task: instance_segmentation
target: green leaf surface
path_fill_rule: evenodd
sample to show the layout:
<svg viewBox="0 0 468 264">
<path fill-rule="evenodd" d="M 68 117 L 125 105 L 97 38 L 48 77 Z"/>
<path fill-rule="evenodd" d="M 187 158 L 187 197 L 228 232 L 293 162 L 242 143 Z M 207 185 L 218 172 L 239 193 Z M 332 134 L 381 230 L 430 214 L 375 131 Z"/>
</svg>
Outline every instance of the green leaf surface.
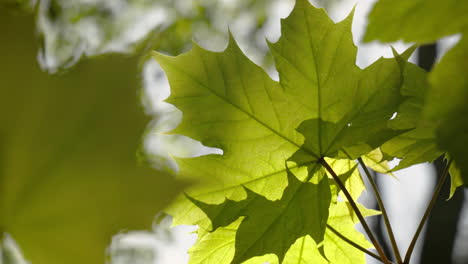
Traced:
<svg viewBox="0 0 468 264">
<path fill-rule="evenodd" d="M 365 189 L 365 186 L 360 173 L 358 169 L 356 161 L 343 159 L 337 160 L 329 158 L 325 158 L 326 162 L 330 165 L 343 183 L 353 199 L 357 200 Z M 332 176 L 329 172 L 322 168 L 323 173 L 327 174 L 329 179 L 331 182 L 331 189 L 333 201 L 336 202 L 338 193 L 343 200 L 347 200 L 347 198 L 342 194 L 334 180 Z"/>
<path fill-rule="evenodd" d="M 390 119 L 404 99 L 401 95 L 402 79 L 400 67 L 396 59 L 381 59 L 362 71 L 355 64 L 356 48 L 352 40 L 351 29 L 352 15 L 336 25 L 322 9 L 316 9 L 305 0 L 299 0 L 290 16 L 282 22 L 282 36 L 278 42 L 270 45 L 281 82 L 275 82 L 259 67 L 246 58 L 232 38 L 224 52 L 210 52 L 194 44 L 190 51 L 175 58 L 155 52 L 154 56 L 167 74 L 171 88 L 171 95 L 167 100 L 183 112 L 182 123 L 171 133 L 186 135 L 208 146 L 223 149 L 223 155 L 207 155 L 194 158 L 177 158 L 181 177 L 199 181 L 197 186 L 187 191 L 188 196 L 197 201 L 201 209 L 184 197 L 180 197 L 167 211 L 175 217 L 175 224 L 199 224 L 198 239 L 192 263 L 202 263 L 202 259 L 225 261 L 241 262 L 256 256 L 273 253 L 283 260 L 289 247 L 307 233 L 318 246 L 324 241 L 326 216 L 321 210 L 337 199 L 338 190 L 317 162 L 325 156 L 330 163 L 338 158 L 346 159 L 333 165 L 357 199 L 364 188 L 353 159 L 370 152 L 388 140 L 409 130 L 390 127 Z M 225 229 L 240 217 L 244 217 L 236 233 L 236 238 L 226 235 L 226 243 L 219 242 L 220 232 L 232 235 L 231 229 Z M 288 218 L 291 223 L 291 233 L 274 241 Z M 223 245 L 219 254 L 206 248 L 214 239 Z M 296 184 L 289 185 L 285 161 L 294 161 L 289 167 Z M 262 225 L 269 213 L 279 222 L 270 227 Z M 308 196 L 308 208 L 303 208 L 296 200 Z M 210 222 L 205 213 L 212 218 L 219 213 L 224 217 L 212 219 L 215 231 L 211 233 Z M 322 224 L 311 229 L 308 225 L 310 221 Z M 235 242 L 235 252 L 226 245 Z M 303 193 L 302 189 L 311 189 L 309 194 Z M 318 184 L 323 190 L 311 188 Z M 271 228 L 271 232 L 260 231 L 265 228 Z M 330 182 L 334 197 L 330 197 Z M 309 216 L 306 221 L 299 216 Z"/>
<path fill-rule="evenodd" d="M 143 114 L 137 94 L 138 83 L 137 60 L 132 58 L 114 57 L 101 58 L 84 63 L 74 70 L 59 76 L 50 76 L 39 69 L 36 59 L 37 42 L 34 38 L 34 26 L 31 16 L 9 16 L 0 8 L 0 26 L 2 33 L 0 44 L 0 110 L 0 220 L 0 232 L 8 232 L 20 246 L 27 260 L 35 264 L 101 264 L 105 262 L 106 248 L 110 243 L 112 235 L 121 231 L 150 229 L 155 214 L 169 203 L 182 186 L 169 175 L 136 165 L 136 152 L 149 119 Z"/>
<path fill-rule="evenodd" d="M 218 263 L 222 261 L 228 262 L 232 260 L 235 248 L 235 235 L 238 223 L 235 228 L 231 225 L 227 227 L 221 227 L 212 232 L 211 220 L 207 219 L 205 213 L 190 202 L 182 200 L 178 200 L 173 207 L 168 211 L 178 217 L 182 220 L 181 223 L 191 223 L 199 225 L 198 236 L 197 242 L 190 252 L 190 264 L 207 263 Z M 365 187 L 356 165 L 356 161 L 344 160 L 335 160 L 327 157 L 327 162 L 331 165 L 349 190 L 352 196 L 356 199 L 361 195 Z M 309 259 L 324 259 L 317 249 L 311 252 L 309 248 L 304 252 L 302 257 L 290 252 L 298 249 L 300 243 L 298 239 L 293 247 L 288 252 L 283 263 L 289 263 L 294 259 L 300 258 Z M 336 203 L 338 190 L 330 175 L 328 176 L 331 186 L 332 198 Z M 277 263 L 277 257 L 269 253 L 267 260 L 270 264 Z M 264 263 L 263 258 L 253 258 L 244 263 Z M 342 243 L 343 241 L 337 240 L 338 245 L 333 246 L 339 248 L 350 248 Z M 327 172 L 323 169 L 314 172 L 323 176 Z M 297 167 L 294 171 L 300 171 Z M 239 219 L 245 218 L 240 215 Z M 204 194 L 199 197 L 205 197 Z M 232 218 L 236 217 L 235 213 Z M 361 252 L 354 252 L 360 254 Z M 213 210 L 219 210 L 220 208 Z"/>
<path fill-rule="evenodd" d="M 323 10 L 314 8 L 306 1 L 298 1 L 292 13 L 282 24 L 282 36 L 278 42 L 270 45 L 283 89 L 291 93 L 299 104 L 306 106 L 311 113 L 311 118 L 301 123 L 298 130 L 306 139 L 305 143 L 292 159 L 300 163 L 308 158 L 302 156 L 311 154 L 315 157 L 337 157 L 354 159 L 371 151 L 390 138 L 402 132 L 387 128 L 388 120 L 396 110 L 402 99 L 399 94 L 400 84 L 399 66 L 394 59 L 381 59 L 364 70 L 359 69 L 355 63 L 357 49 L 353 43 L 351 31 L 352 15 L 335 26 Z"/>
<path fill-rule="evenodd" d="M 464 185 L 464 181 L 461 175 L 460 170 L 457 166 L 456 163 L 452 163 L 449 169 L 451 180 L 450 190 L 449 199 L 451 199 L 455 193 L 459 186 L 460 187 Z"/>
<path fill-rule="evenodd" d="M 330 207 L 328 226 L 332 227 L 342 235 L 366 249 L 372 248 L 372 244 L 360 233 L 356 230 L 355 226 L 359 221 L 348 202 L 339 202 L 337 203 L 332 203 Z M 343 242 L 343 240 L 328 228 L 325 235 L 324 246 L 325 254 L 330 263 L 339 264 L 344 264 L 365 263 L 365 254 L 348 244 Z M 364 206 L 358 204 L 359 209 L 364 217 L 371 216 L 379 214 L 379 212 L 365 208 Z"/>
<path fill-rule="evenodd" d="M 402 40 L 408 42 L 415 42 L 426 43 L 433 42 L 442 37 L 458 33 L 467 29 L 468 23 L 468 1 L 446 0 L 442 1 L 434 0 L 379 0 L 375 5 L 369 16 L 369 24 L 364 39 L 365 41 L 378 40 L 385 42 L 392 42 Z"/>
<path fill-rule="evenodd" d="M 363 156 L 362 157 L 363 160 L 367 167 L 370 168 L 376 172 L 384 174 L 388 174 L 394 177 L 394 175 L 390 172 L 390 169 L 387 158 L 381 150 L 382 149 L 378 148 L 374 150 Z"/>
<path fill-rule="evenodd" d="M 327 227 L 325 234 L 324 241 L 320 244 L 325 254 L 326 260 L 321 254 L 317 245 L 313 239 L 308 235 L 297 239 L 293 245 L 288 250 L 282 263 L 285 264 L 331 263 L 338 264 L 348 264 L 365 263 L 365 254 L 345 242 Z M 245 217 L 240 217 L 227 226 L 218 228 L 214 231 L 210 233 L 206 233 L 195 245 L 190 251 L 190 264 L 206 264 L 229 263 L 234 259 L 236 235 L 237 230 L 244 220 L 248 219 Z M 355 228 L 355 224 L 358 223 L 357 218 L 347 202 L 339 202 L 337 203 L 332 203 L 329 212 L 328 225 L 335 229 L 343 235 L 365 248 L 371 248 L 372 246 L 365 238 L 363 234 L 359 233 Z M 270 253 L 261 257 L 253 258 L 247 261 L 242 264 L 258 264 L 262 263 L 278 264 L 278 258 Z M 370 216 L 378 214 L 378 212 L 359 206 L 360 209 L 364 216 Z"/>
<path fill-rule="evenodd" d="M 450 50 L 436 66 L 430 76 L 431 90 L 428 96 L 428 102 L 426 110 L 429 117 L 433 122 L 437 122 L 438 126 L 436 131 L 437 135 L 437 141 L 441 149 L 448 152 L 450 156 L 455 162 L 460 171 L 464 184 L 468 186 L 468 151 L 466 147 L 468 144 L 468 106 L 467 102 L 468 94 L 468 77 L 467 73 L 468 65 L 468 39 L 465 35 L 454 48 Z"/>
<path fill-rule="evenodd" d="M 237 230 L 235 242 L 235 254 L 231 263 L 241 263 L 253 257 L 275 252 L 281 264 L 290 246 L 299 238 L 309 234 L 316 241 L 322 241 L 325 233 L 326 224 L 328 219 L 328 208 L 330 204 L 331 195 L 328 185 L 328 179 L 324 176 L 317 184 L 311 183 L 304 183 L 298 180 L 292 173 L 288 173 L 288 185 L 279 201 L 271 201 L 247 189 L 247 199 L 240 201 L 227 200 L 219 205 L 207 204 L 190 198 L 211 220 L 213 230 L 229 225 L 241 216 L 245 217 Z"/>
<path fill-rule="evenodd" d="M 381 149 L 395 156 L 406 156 L 396 169 L 425 161 L 430 161 L 443 151 L 447 151 L 459 166 L 461 176 L 457 179 L 452 178 L 453 186 L 460 185 L 461 179 L 466 185 L 468 181 L 467 152 L 464 147 L 468 142 L 468 128 L 466 120 L 468 109 L 466 102 L 468 95 L 467 75 L 468 43 L 466 36 L 463 36 L 461 41 L 451 50 L 447 53 L 428 75 L 429 83 L 431 87 L 428 92 L 414 90 L 415 98 L 425 99 L 421 94 L 427 94 L 427 101 L 413 104 L 416 113 L 422 118 L 418 126 L 426 129 L 408 133 L 405 137 L 396 138 L 397 143 L 390 141 Z M 407 1 L 403 0 L 380 0 L 376 4 L 369 18 L 369 24 L 366 35 L 365 40 L 377 40 L 388 42 L 399 40 L 412 41 L 421 43 L 434 42 L 442 37 L 459 33 L 466 35 L 468 28 L 468 2 L 453 0 L 444 1 L 428 0 Z M 411 73 L 410 77 L 424 80 L 420 73 Z M 414 71 L 415 67 L 406 67 L 406 70 Z M 435 137 L 437 145 L 432 144 Z M 406 109 L 412 108 L 409 104 Z M 419 114 L 423 111 L 424 115 Z"/>
<path fill-rule="evenodd" d="M 283 162 L 297 152 L 297 166 L 308 164 L 323 156 L 354 158 L 372 151 L 376 146 L 403 131 L 390 129 L 386 124 L 401 102 L 399 66 L 394 59 L 381 59 L 363 71 L 355 65 L 356 49 L 352 41 L 351 30 L 351 17 L 335 25 L 321 9 L 315 9 L 307 1 L 301 0 L 288 18 L 283 21 L 282 37 L 278 43 L 270 45 L 279 71 L 280 83 L 271 80 L 265 72 L 245 57 L 232 39 L 224 52 L 209 52 L 195 45 L 190 52 L 176 57 L 171 57 L 156 53 L 155 58 L 162 66 L 168 76 L 172 93 L 167 101 L 175 105 L 183 112 L 183 121 L 173 133 L 187 135 L 211 147 L 217 147 L 225 151 L 223 155 L 210 155 L 188 159 L 177 159 L 181 169 L 180 175 L 210 183 L 190 191 L 191 195 L 206 202 L 219 203 L 225 198 L 240 200 L 246 197 L 243 185 L 269 199 L 279 199 L 286 185 L 286 174 Z M 308 120 L 302 127 L 309 125 L 315 130 L 307 131 L 309 139 L 304 146 L 304 137 L 295 130 L 304 120 Z M 292 172 L 300 178 L 305 178 L 304 173 Z"/>
<path fill-rule="evenodd" d="M 398 165 L 391 169 L 395 171 L 420 163 L 433 161 L 443 153 L 437 145 L 435 131 L 436 127 L 436 123 L 426 119 L 423 115 L 426 97 L 430 87 L 428 80 L 428 73 L 421 68 L 406 61 L 410 54 L 408 53 L 401 56 L 396 55 L 397 59 L 399 63 L 403 81 L 401 89 L 401 95 L 407 99 L 399 106 L 395 117 L 390 121 L 390 126 L 395 129 L 411 129 L 411 130 L 391 139 L 383 144 L 381 148 L 387 159 L 395 157 L 401 159 Z"/>
</svg>

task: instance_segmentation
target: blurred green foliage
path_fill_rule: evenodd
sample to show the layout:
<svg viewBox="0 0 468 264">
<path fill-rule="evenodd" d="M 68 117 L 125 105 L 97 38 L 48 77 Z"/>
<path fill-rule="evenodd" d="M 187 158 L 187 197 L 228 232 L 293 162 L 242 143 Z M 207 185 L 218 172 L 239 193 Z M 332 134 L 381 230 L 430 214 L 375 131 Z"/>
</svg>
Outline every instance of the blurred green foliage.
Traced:
<svg viewBox="0 0 468 264">
<path fill-rule="evenodd" d="M 94 56 L 110 52 L 131 53 L 143 47 L 147 50 L 154 49 L 172 54 L 179 54 L 190 46 L 192 37 L 202 39 L 209 43 L 213 39 L 226 38 L 227 24 L 241 22 L 246 38 L 252 38 L 250 42 L 255 50 L 264 53 L 266 45 L 261 37 L 263 27 L 269 16 L 271 7 L 274 3 L 282 0 L 253 0 L 231 1 L 196 0 L 191 1 L 181 0 L 100 0 L 91 1 L 85 0 L 68 1 L 64 0 L 8 0 L 2 5 L 8 7 L 12 10 L 23 10 L 34 14 L 36 18 L 36 28 L 41 40 L 39 59 L 42 68 L 50 72 L 56 72 L 70 67 L 77 63 L 83 56 Z"/>
<path fill-rule="evenodd" d="M 84 62 L 78 67 L 69 72 L 53 76 L 41 71 L 36 61 L 37 43 L 34 32 L 34 22 L 31 15 L 12 14 L 4 8 L 0 8 L 0 28 L 3 33 L 0 38 L 0 148 L 0 233 L 9 233 L 22 249 L 27 260 L 35 264 L 80 264 L 84 263 L 101 264 L 105 261 L 105 249 L 109 245 L 112 236 L 120 231 L 150 229 L 156 212 L 166 206 L 184 185 L 176 181 L 166 173 L 156 171 L 137 163 L 136 153 L 149 120 L 144 114 L 139 99 L 138 58 L 126 56 L 107 56 Z"/>
</svg>

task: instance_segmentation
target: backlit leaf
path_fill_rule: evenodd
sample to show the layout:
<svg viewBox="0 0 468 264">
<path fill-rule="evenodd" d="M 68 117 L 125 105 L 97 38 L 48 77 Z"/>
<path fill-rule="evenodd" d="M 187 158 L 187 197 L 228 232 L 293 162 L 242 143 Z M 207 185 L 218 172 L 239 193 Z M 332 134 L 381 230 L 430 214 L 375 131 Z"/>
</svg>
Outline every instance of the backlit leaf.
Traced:
<svg viewBox="0 0 468 264">
<path fill-rule="evenodd" d="M 287 251 L 296 240 L 302 236 L 309 235 L 316 241 L 323 241 L 328 215 L 328 209 L 330 202 L 330 193 L 328 185 L 328 180 L 325 176 L 317 184 L 300 182 L 293 174 L 288 173 L 288 186 L 280 200 L 271 201 L 247 189 L 247 199 L 239 201 L 228 200 L 219 205 L 208 204 L 191 199 L 211 220 L 213 230 L 229 225 L 240 216 L 244 216 L 244 219 L 238 228 L 236 233 L 234 258 L 231 263 L 241 263 L 253 257 L 275 252 L 281 263 Z"/>
<path fill-rule="evenodd" d="M 172 94 L 167 101 L 183 111 L 183 121 L 172 133 L 185 135 L 200 141 L 205 145 L 222 149 L 224 155 L 207 155 L 194 158 L 177 159 L 181 177 L 199 181 L 199 185 L 186 191 L 192 202 L 181 196 L 167 211 L 175 216 L 175 224 L 197 224 L 199 239 L 195 247 L 193 263 L 204 263 L 200 260 L 209 258 L 209 262 L 238 263 L 251 260 L 255 263 L 262 260 L 253 257 L 275 254 L 280 261 L 288 261 L 288 249 L 304 236 L 309 235 L 322 255 L 326 255 L 325 238 L 328 211 L 330 206 L 337 202 L 339 193 L 334 182 L 317 162 L 325 156 L 357 200 L 365 187 L 353 160 L 381 146 L 384 142 L 413 128 L 392 128 L 390 119 L 404 100 L 400 90 L 403 82 L 400 66 L 396 59 L 381 59 L 362 71 L 355 64 L 356 48 L 352 40 L 351 29 L 352 15 L 336 25 L 323 10 L 314 8 L 305 0 L 299 0 L 290 16 L 282 22 L 282 38 L 270 46 L 281 81 L 275 82 L 259 67 L 247 59 L 231 37 L 227 48 L 222 52 L 207 51 L 195 44 L 191 51 L 176 57 L 171 57 L 157 53 L 153 54 L 168 76 Z M 219 253 L 205 247 L 213 244 L 213 238 L 223 245 Z M 230 225 L 241 219 L 233 241 Z M 351 219 L 351 229 L 344 230 L 352 236 L 359 235 Z M 336 248 L 347 248 L 344 241 L 333 240 Z M 362 251 L 349 258 L 364 260 Z M 287 176 L 286 162 L 292 175 Z M 284 233 L 284 228 L 290 228 L 290 232 Z M 229 245 L 234 242 L 234 252 Z M 220 241 L 225 236 L 225 243 Z"/>
</svg>

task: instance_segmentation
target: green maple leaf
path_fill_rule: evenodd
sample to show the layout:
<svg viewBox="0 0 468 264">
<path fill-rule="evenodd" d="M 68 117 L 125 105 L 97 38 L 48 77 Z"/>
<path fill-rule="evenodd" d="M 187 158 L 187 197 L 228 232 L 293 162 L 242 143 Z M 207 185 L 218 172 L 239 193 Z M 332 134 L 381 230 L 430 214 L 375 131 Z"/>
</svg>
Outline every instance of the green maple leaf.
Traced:
<svg viewBox="0 0 468 264">
<path fill-rule="evenodd" d="M 0 8 L 0 26 L 3 30 L 0 44 L 1 100 L 0 147 L 0 233 L 8 232 L 19 245 L 28 260 L 35 264 L 101 264 L 105 262 L 106 248 L 111 242 L 112 235 L 122 231 L 150 229 L 155 214 L 169 203 L 182 186 L 165 173 L 161 173 L 137 165 L 136 153 L 149 118 L 143 114 L 136 91 L 138 84 L 137 60 L 128 58 L 102 58 L 84 63 L 74 70 L 60 76 L 50 76 L 39 69 L 36 59 L 37 43 L 34 38 L 34 25 L 31 16 L 10 16 Z"/>
<path fill-rule="evenodd" d="M 291 160 L 295 162 L 289 169 L 305 187 L 314 184 L 322 186 L 317 199 L 312 201 L 315 205 L 301 213 L 324 217 L 323 208 L 329 208 L 332 198 L 326 173 L 317 163 L 322 157 L 353 159 L 371 152 L 389 139 L 409 129 L 391 129 L 389 119 L 403 101 L 400 91 L 402 83 L 400 66 L 396 59 L 381 59 L 364 70 L 359 69 L 355 64 L 357 50 L 352 41 L 351 28 L 352 16 L 337 24 L 333 23 L 323 10 L 314 8 L 305 0 L 300 0 L 291 14 L 282 24 L 282 38 L 276 43 L 270 45 L 280 77 L 280 83 L 274 81 L 259 67 L 246 58 L 231 37 L 227 48 L 222 52 L 207 51 L 195 44 L 191 51 L 176 57 L 167 56 L 157 53 L 153 54 L 168 76 L 172 94 L 166 101 L 173 104 L 183 112 L 183 121 L 172 133 L 185 135 L 200 141 L 207 146 L 221 148 L 224 155 L 208 155 L 195 158 L 177 159 L 182 177 L 198 180 L 201 184 L 187 191 L 188 195 L 201 204 L 220 204 L 227 198 L 230 204 L 244 204 L 256 197 L 264 203 L 275 200 L 280 204 L 285 204 L 284 197 L 291 197 L 294 188 L 288 189 L 287 195 L 282 193 L 288 184 L 285 160 Z M 198 248 L 209 234 L 210 221 L 202 211 L 186 198 L 182 197 L 167 211 L 175 217 L 175 224 L 196 224 L 200 226 Z M 256 248 L 250 252 L 238 243 L 254 243 L 235 239 L 236 246 L 235 262 L 266 253 L 274 253 L 282 259 L 291 245 L 307 231 L 299 230 L 290 235 L 281 247 Z M 318 244 L 323 241 L 326 228 L 322 224 L 317 226 L 311 237 Z M 221 226 L 226 227 L 242 215 L 232 208 L 224 214 L 232 216 L 224 219 Z M 238 232 L 244 232 L 262 223 L 253 221 L 247 227 L 241 222 Z M 353 180 L 354 195 L 358 196 L 362 191 L 362 185 Z M 355 169 L 356 163 L 349 161 L 342 173 Z M 356 173 L 351 172 L 343 178 L 355 179 Z M 248 216 L 254 219 L 262 218 L 253 211 Z M 259 235 L 259 243 L 272 243 Z M 211 262 L 217 259 L 210 256 L 206 256 Z M 301 221 L 295 215 L 291 221 Z M 221 230 L 229 234 L 231 228 Z M 226 246 L 232 241 L 221 243 Z M 229 250 L 227 246 L 219 250 Z"/>
<path fill-rule="evenodd" d="M 466 14 L 468 11 L 468 2 L 455 0 L 446 0 L 442 2 L 437 0 L 414 0 L 410 1 L 404 0 L 379 0 L 375 5 L 369 16 L 369 23 L 364 40 L 369 41 L 376 39 L 385 42 L 393 42 L 399 40 L 403 40 L 409 42 L 418 42 L 427 43 L 433 42 L 442 37 L 458 33 L 468 25 L 468 18 Z"/>
<path fill-rule="evenodd" d="M 335 25 L 321 9 L 315 9 L 306 1 L 299 1 L 289 18 L 283 22 L 283 36 L 278 43 L 271 45 L 280 76 L 280 83 L 271 80 L 265 72 L 245 57 L 232 39 L 224 52 L 209 52 L 195 45 L 190 52 L 176 57 L 171 57 L 155 53 L 155 58 L 162 66 L 168 76 L 172 93 L 167 101 L 177 106 L 183 113 L 182 123 L 171 133 L 187 135 L 211 147 L 218 147 L 224 151 L 224 155 L 211 155 L 187 159 L 177 159 L 180 166 L 180 176 L 210 182 L 208 187 L 201 187 L 191 191 L 191 195 L 206 202 L 220 203 L 226 197 L 236 200 L 246 198 L 242 185 L 270 199 L 279 199 L 286 184 L 286 173 L 283 162 L 299 150 L 302 160 L 298 165 L 311 164 L 322 156 L 354 158 L 371 151 L 381 143 L 403 131 L 390 129 L 386 124 L 401 102 L 399 66 L 394 59 L 381 59 L 366 69 L 361 71 L 355 64 L 356 48 L 351 39 L 351 16 Z M 304 120 L 315 119 L 321 128 L 310 132 L 315 141 L 304 146 L 304 138 L 296 129 Z M 299 173 L 291 166 L 294 174 L 303 179 L 306 172 Z M 351 156 L 343 154 L 345 149 Z M 205 197 L 201 197 L 203 193 L 210 193 Z"/>
<path fill-rule="evenodd" d="M 465 35 L 455 47 L 447 53 L 435 67 L 429 78 L 432 88 L 428 96 L 428 103 L 426 107 L 427 114 L 433 122 L 437 122 L 438 126 L 436 131 L 437 137 L 437 141 L 441 149 L 448 152 L 450 156 L 455 162 L 459 172 L 460 176 L 452 180 L 457 186 L 461 186 L 460 179 L 463 179 L 464 186 L 468 186 L 468 152 L 465 147 L 468 142 L 468 121 L 467 123 L 468 109 L 467 101 L 468 95 L 468 79 L 466 70 L 468 66 L 468 39 Z M 451 173 L 452 177 L 459 173 Z"/>
<path fill-rule="evenodd" d="M 399 90 L 401 83 L 398 64 L 392 59 L 381 59 L 364 70 L 359 69 L 355 64 L 356 48 L 353 43 L 350 29 L 352 16 L 334 26 L 325 13 L 314 9 L 306 1 L 299 1 L 291 14 L 282 24 L 282 37 L 277 43 L 270 45 L 280 77 L 280 83 L 284 90 L 290 92 L 299 104 L 306 106 L 312 117 L 300 123 L 298 130 L 307 139 L 299 151 L 295 153 L 292 159 L 302 162 L 312 156 L 316 159 L 320 157 L 334 157 L 354 159 L 371 151 L 389 139 L 403 131 L 388 128 L 388 121 L 402 101 Z"/>
<path fill-rule="evenodd" d="M 460 186 L 463 178 L 464 185 L 468 184 L 468 168 L 463 164 L 467 164 L 468 152 L 462 147 L 468 140 L 467 128 L 465 120 L 468 110 L 466 103 L 468 85 L 466 69 L 466 63 L 468 51 L 468 44 L 466 37 L 468 22 L 468 2 L 464 1 L 450 0 L 441 2 L 435 0 L 399 1 L 380 0 L 376 4 L 369 17 L 369 24 L 366 35 L 365 40 L 379 40 L 388 42 L 399 40 L 412 41 L 420 43 L 433 42 L 444 36 L 460 33 L 464 35 L 461 41 L 450 51 L 441 60 L 427 76 L 430 86 L 430 90 L 421 94 L 427 94 L 426 102 L 416 111 L 424 114 L 419 116 L 428 124 L 425 137 L 410 138 L 406 147 L 404 142 L 400 143 L 401 152 L 410 151 L 424 153 L 429 157 L 424 160 L 419 155 L 413 155 L 414 160 L 408 162 L 402 166 L 408 166 L 420 162 L 433 160 L 434 156 L 431 152 L 439 154 L 443 151 L 447 151 L 454 160 L 459 168 L 460 175 L 452 172 L 452 195 L 456 186 Z M 436 147 L 428 141 L 437 141 Z M 390 18 L 393 22 L 389 23 Z"/>
<path fill-rule="evenodd" d="M 407 62 L 407 60 L 416 47 L 413 47 L 401 55 L 394 53 L 400 65 L 402 80 L 401 94 L 407 99 L 400 105 L 395 117 L 390 123 L 390 126 L 395 129 L 411 129 L 411 130 L 395 137 L 384 143 L 381 148 L 387 159 L 396 157 L 401 159 L 400 163 L 391 170 L 395 171 L 416 164 L 433 161 L 443 153 L 436 144 L 435 131 L 436 127 L 435 123 L 424 118 L 423 114 L 424 110 L 426 96 L 430 88 L 427 78 L 427 72 L 421 68 L 411 63 Z"/>
</svg>

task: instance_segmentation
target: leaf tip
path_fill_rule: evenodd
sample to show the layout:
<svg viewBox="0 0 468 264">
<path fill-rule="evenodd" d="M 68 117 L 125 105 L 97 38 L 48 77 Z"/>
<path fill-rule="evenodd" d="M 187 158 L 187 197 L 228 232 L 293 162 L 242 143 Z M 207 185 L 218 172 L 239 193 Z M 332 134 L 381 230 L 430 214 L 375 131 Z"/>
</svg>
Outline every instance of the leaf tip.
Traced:
<svg viewBox="0 0 468 264">
<path fill-rule="evenodd" d="M 231 30 L 228 27 L 228 41 L 227 47 L 224 51 L 231 50 L 241 51 L 240 47 L 239 47 Z"/>
</svg>

